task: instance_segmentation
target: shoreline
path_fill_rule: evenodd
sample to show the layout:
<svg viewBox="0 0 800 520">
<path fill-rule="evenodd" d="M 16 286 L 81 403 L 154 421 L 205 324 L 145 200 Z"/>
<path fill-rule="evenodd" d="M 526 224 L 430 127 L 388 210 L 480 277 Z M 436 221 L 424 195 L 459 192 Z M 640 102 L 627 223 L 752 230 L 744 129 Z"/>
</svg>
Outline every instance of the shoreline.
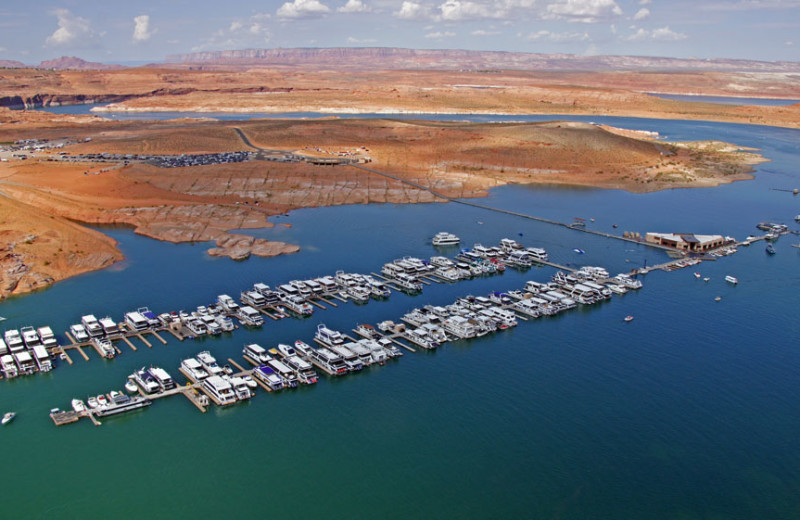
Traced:
<svg viewBox="0 0 800 520">
<path fill-rule="evenodd" d="M 556 122 L 559 117 L 618 117 L 642 119 L 654 119 L 700 121 L 735 124 L 746 124 L 793 129 L 800 129 L 800 121 L 783 122 L 778 120 L 754 121 L 743 121 L 746 116 L 724 116 L 712 118 L 700 114 L 695 117 L 686 114 L 666 112 L 668 113 L 645 111 L 620 114 L 613 111 L 594 108 L 583 110 L 576 110 L 570 113 L 529 110 L 524 111 L 474 110 L 459 110 L 455 109 L 441 110 L 380 109 L 334 107 L 307 107 L 288 110 L 284 107 L 266 106 L 248 108 L 244 107 L 219 109 L 200 105 L 191 107 L 171 107 L 154 105 L 150 107 L 133 107 L 113 103 L 100 107 L 93 107 L 89 112 L 107 114 L 119 113 L 124 114 L 163 113 L 236 114 L 291 114 L 312 113 L 325 114 L 329 117 L 334 117 L 338 114 L 357 115 L 377 114 L 389 117 L 393 115 L 426 115 L 483 116 L 481 115 L 510 117 L 517 116 L 552 116 Z M 779 105 L 771 108 L 786 108 L 794 105 Z M 760 105 L 740 105 L 744 107 L 758 108 Z M 321 118 L 301 117 L 289 119 L 319 119 Z M 516 121 L 503 121 L 511 124 Z M 721 104 L 721 106 L 738 106 Z"/>
</svg>

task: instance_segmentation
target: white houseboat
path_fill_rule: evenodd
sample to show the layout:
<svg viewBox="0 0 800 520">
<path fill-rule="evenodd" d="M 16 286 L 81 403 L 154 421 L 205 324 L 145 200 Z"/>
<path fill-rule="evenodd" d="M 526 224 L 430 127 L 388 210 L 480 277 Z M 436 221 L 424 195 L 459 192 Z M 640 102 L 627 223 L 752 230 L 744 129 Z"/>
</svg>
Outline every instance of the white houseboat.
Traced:
<svg viewBox="0 0 800 520">
<path fill-rule="evenodd" d="M 344 345 L 344 338 L 340 332 L 328 328 L 323 324 L 319 324 L 315 335 L 315 339 L 328 346 Z"/>
<path fill-rule="evenodd" d="M 204 380 L 202 384 L 203 388 L 216 404 L 223 406 L 229 405 L 235 403 L 237 399 L 232 386 L 230 382 L 219 376 L 210 376 Z"/>
<path fill-rule="evenodd" d="M 338 376 L 348 374 L 348 368 L 341 356 L 326 348 L 320 348 L 318 349 L 312 349 L 309 356 L 309 360 L 315 365 L 330 375 Z"/>
<path fill-rule="evenodd" d="M 242 352 L 244 357 L 254 364 L 259 365 L 265 364 L 272 359 L 272 358 L 263 347 L 257 344 L 246 344 Z"/>
</svg>

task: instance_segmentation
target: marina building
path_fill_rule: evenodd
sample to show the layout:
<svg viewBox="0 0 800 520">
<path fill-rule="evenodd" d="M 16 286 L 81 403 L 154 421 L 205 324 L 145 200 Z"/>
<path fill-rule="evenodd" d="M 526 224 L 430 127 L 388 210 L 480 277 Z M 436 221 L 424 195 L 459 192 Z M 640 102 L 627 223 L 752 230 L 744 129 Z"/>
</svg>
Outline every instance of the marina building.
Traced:
<svg viewBox="0 0 800 520">
<path fill-rule="evenodd" d="M 726 238 L 721 235 L 700 235 L 680 233 L 646 233 L 646 242 L 689 252 L 703 252 L 723 246 Z"/>
</svg>

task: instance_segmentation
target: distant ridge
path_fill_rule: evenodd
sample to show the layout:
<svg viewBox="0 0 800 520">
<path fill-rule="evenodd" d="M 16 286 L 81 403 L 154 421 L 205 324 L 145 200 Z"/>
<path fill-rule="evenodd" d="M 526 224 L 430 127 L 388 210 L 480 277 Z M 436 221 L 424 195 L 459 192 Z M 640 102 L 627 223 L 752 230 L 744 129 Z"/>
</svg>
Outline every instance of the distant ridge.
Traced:
<svg viewBox="0 0 800 520">
<path fill-rule="evenodd" d="M 0 60 L 0 68 L 16 68 L 39 69 L 68 70 L 118 70 L 128 68 L 124 66 L 116 64 L 107 64 L 87 61 L 77 57 L 71 56 L 64 56 L 54 59 L 42 61 L 37 65 L 29 65 L 19 61 L 13 60 Z"/>
<path fill-rule="evenodd" d="M 306 65 L 337 68 L 416 69 L 477 69 L 490 71 L 494 69 L 569 70 L 683 70 L 727 71 L 748 72 L 800 72 L 800 62 L 781 61 L 777 62 L 731 59 L 693 59 L 637 56 L 588 56 L 568 54 L 544 54 L 490 51 L 413 49 L 373 47 L 344 47 L 340 48 L 286 48 L 213 51 L 168 56 L 166 62 L 172 64 L 236 67 Z"/>
<path fill-rule="evenodd" d="M 90 62 L 77 57 L 63 56 L 59 58 L 43 61 L 38 65 L 33 68 L 53 69 L 62 70 L 68 69 L 77 70 L 114 70 L 127 68 L 121 65 L 107 64 L 96 62 Z"/>
<path fill-rule="evenodd" d="M 23 63 L 18 61 L 12 60 L 0 60 L 0 67 L 3 68 L 23 68 L 27 66 Z"/>
</svg>

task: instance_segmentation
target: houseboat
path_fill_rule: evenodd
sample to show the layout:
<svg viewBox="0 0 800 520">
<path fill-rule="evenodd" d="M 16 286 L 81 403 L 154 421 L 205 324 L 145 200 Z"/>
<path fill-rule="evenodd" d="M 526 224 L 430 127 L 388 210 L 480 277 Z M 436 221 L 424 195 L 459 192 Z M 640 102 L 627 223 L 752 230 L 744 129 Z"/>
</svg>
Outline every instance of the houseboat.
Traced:
<svg viewBox="0 0 800 520">
<path fill-rule="evenodd" d="M 5 331 L 4 336 L 5 342 L 9 351 L 12 353 L 22 352 L 25 348 L 25 346 L 22 337 L 19 331 L 15 329 Z"/>
<path fill-rule="evenodd" d="M 104 335 L 108 337 L 119 335 L 121 332 L 118 325 L 112 318 L 107 316 L 99 320 L 99 323 L 103 330 Z"/>
<path fill-rule="evenodd" d="M 423 348 L 431 350 L 438 348 L 439 343 L 430 338 L 425 330 L 422 327 L 413 329 L 409 328 L 402 335 L 410 342 Z"/>
<path fill-rule="evenodd" d="M 309 356 L 309 361 L 330 375 L 337 376 L 348 374 L 348 368 L 341 356 L 326 348 L 320 348 L 318 349 L 312 349 Z"/>
<path fill-rule="evenodd" d="M 205 371 L 211 376 L 220 376 L 224 374 L 223 368 L 219 366 L 216 360 L 209 351 L 203 351 L 198 353 L 196 357 L 202 366 Z"/>
<path fill-rule="evenodd" d="M 270 391 L 276 391 L 283 388 L 283 379 L 276 373 L 274 369 L 267 365 L 258 365 L 253 371 L 253 377 L 264 384 Z"/>
<path fill-rule="evenodd" d="M 38 345 L 33 347 L 32 351 L 33 357 L 39 371 L 45 373 L 50 371 L 53 367 L 52 361 L 50 356 L 46 348 L 42 345 Z"/>
<path fill-rule="evenodd" d="M 206 379 L 209 375 L 200 362 L 195 357 L 185 359 L 182 361 L 179 369 L 187 378 L 193 382 L 198 382 Z"/>
<path fill-rule="evenodd" d="M 254 290 L 250 291 L 246 291 L 241 293 L 241 300 L 244 305 L 248 305 L 255 308 L 261 308 L 266 307 L 267 303 L 265 296 L 257 291 Z"/>
<path fill-rule="evenodd" d="M 133 375 L 133 379 L 145 393 L 150 394 L 158 392 L 162 390 L 159 384 L 155 379 L 150 370 L 143 366 L 141 369 L 135 371 Z"/>
<path fill-rule="evenodd" d="M 137 311 L 125 313 L 124 319 L 125 323 L 129 330 L 136 332 L 142 332 L 150 328 L 150 323 L 142 314 Z"/>
<path fill-rule="evenodd" d="M 18 367 L 20 375 L 30 375 L 35 373 L 37 369 L 36 364 L 31 354 L 27 351 L 21 351 L 14 354 L 13 355 L 15 361 Z"/>
<path fill-rule="evenodd" d="M 307 361 L 296 355 L 283 357 L 283 362 L 296 374 L 299 381 L 304 384 L 314 384 L 319 381 L 317 373 L 313 370 L 313 366 Z"/>
<path fill-rule="evenodd" d="M 38 334 L 35 329 L 31 326 L 30 326 L 20 328 L 20 333 L 26 348 L 30 350 L 31 349 L 36 346 L 40 346 L 42 344 Z"/>
<path fill-rule="evenodd" d="M 113 359 L 116 355 L 116 351 L 113 345 L 109 340 L 105 338 L 101 338 L 93 337 L 92 341 L 105 358 L 109 359 Z"/>
<path fill-rule="evenodd" d="M 230 382 L 218 375 L 216 376 L 210 376 L 202 381 L 202 388 L 217 405 L 224 406 L 234 404 L 237 400 L 236 395 Z"/>
<path fill-rule="evenodd" d="M 58 343 L 56 338 L 50 326 L 45 326 L 37 329 L 37 332 L 40 338 L 42 344 L 45 348 L 50 349 L 58 347 Z"/>
<path fill-rule="evenodd" d="M 239 306 L 229 295 L 225 294 L 218 295 L 216 302 L 224 311 L 235 315 L 239 308 Z"/>
<path fill-rule="evenodd" d="M 83 343 L 89 340 L 89 336 L 87 330 L 83 324 L 75 324 L 70 326 L 70 331 L 72 335 L 74 340 L 78 343 Z"/>
<path fill-rule="evenodd" d="M 284 388 L 296 388 L 298 385 L 298 378 L 294 371 L 288 366 L 282 362 L 276 359 L 271 359 L 265 364 L 272 368 L 282 379 Z"/>
<path fill-rule="evenodd" d="M 243 356 L 254 364 L 259 365 L 265 364 L 272 359 L 272 358 L 263 347 L 257 344 L 246 344 L 243 350 Z"/>
<path fill-rule="evenodd" d="M 364 365 L 357 355 L 354 352 L 347 348 L 343 345 L 334 345 L 330 347 L 330 350 L 342 358 L 349 372 L 353 372 L 362 370 Z"/>
<path fill-rule="evenodd" d="M 439 232 L 432 238 L 432 245 L 437 246 L 445 246 L 458 245 L 460 242 L 460 238 L 454 234 L 447 232 Z"/>
<path fill-rule="evenodd" d="M 129 396 L 116 391 L 111 391 L 108 396 L 98 396 L 98 406 L 94 408 L 94 414 L 101 417 L 119 414 L 148 406 L 153 402 L 141 396 Z M 101 403 L 100 397 L 104 398 Z"/>
<path fill-rule="evenodd" d="M 235 376 L 229 378 L 229 382 L 231 385 L 234 393 L 237 400 L 242 401 L 252 398 L 254 394 L 250 387 L 248 384 L 246 379 L 242 377 Z"/>
<path fill-rule="evenodd" d="M 158 367 L 151 367 L 149 371 L 153 378 L 157 383 L 162 391 L 170 390 L 176 387 L 176 383 L 169 373 L 162 368 Z"/>
<path fill-rule="evenodd" d="M 289 310 L 301 316 L 309 316 L 313 314 L 313 308 L 303 297 L 298 294 L 281 293 L 280 298 L 280 304 Z"/>
<path fill-rule="evenodd" d="M 95 316 L 90 314 L 91 315 L 86 315 L 81 318 L 81 323 L 85 329 L 87 333 L 90 338 L 97 338 L 103 336 L 104 332 L 102 327 L 98 321 Z"/>
<path fill-rule="evenodd" d="M 327 346 L 331 346 L 342 345 L 344 342 L 344 338 L 340 332 L 328 328 L 323 324 L 319 324 L 315 335 L 315 339 Z"/>
<path fill-rule="evenodd" d="M 475 337 L 477 333 L 476 327 L 464 316 L 452 316 L 444 320 L 443 325 L 446 332 L 462 339 L 467 339 Z"/>
<path fill-rule="evenodd" d="M 259 311 L 248 305 L 244 305 L 237 310 L 236 315 L 242 323 L 249 326 L 258 327 L 262 326 L 264 323 L 264 318 Z"/>
<path fill-rule="evenodd" d="M 10 379 L 18 376 L 19 374 L 18 368 L 11 354 L 6 354 L 1 356 L 0 357 L 0 366 L 2 370 L 3 374 L 6 379 Z"/>
</svg>

